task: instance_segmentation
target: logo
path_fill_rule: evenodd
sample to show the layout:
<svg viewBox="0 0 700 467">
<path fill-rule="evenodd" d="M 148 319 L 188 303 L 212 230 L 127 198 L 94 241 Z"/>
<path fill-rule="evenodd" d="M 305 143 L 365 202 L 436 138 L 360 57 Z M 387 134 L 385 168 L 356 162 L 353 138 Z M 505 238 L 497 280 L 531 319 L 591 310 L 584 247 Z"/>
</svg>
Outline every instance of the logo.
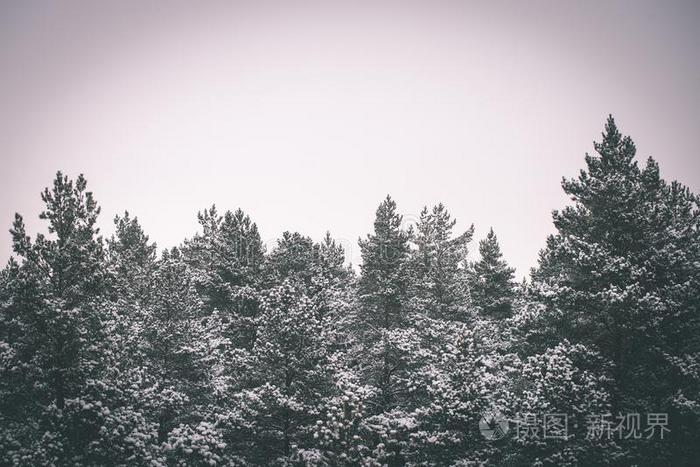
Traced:
<svg viewBox="0 0 700 467">
<path fill-rule="evenodd" d="M 479 420 L 479 428 L 482 435 L 487 441 L 497 441 L 504 438 L 507 434 L 509 430 L 509 423 L 507 418 L 497 410 L 491 410 L 482 414 Z"/>
</svg>

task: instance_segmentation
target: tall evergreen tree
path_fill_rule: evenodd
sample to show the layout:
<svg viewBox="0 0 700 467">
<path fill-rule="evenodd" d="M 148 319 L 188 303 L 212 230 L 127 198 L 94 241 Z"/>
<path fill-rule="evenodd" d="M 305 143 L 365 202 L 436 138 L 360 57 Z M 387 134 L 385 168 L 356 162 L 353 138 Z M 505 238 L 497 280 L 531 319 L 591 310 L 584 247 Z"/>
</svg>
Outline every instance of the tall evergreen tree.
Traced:
<svg viewBox="0 0 700 467">
<path fill-rule="evenodd" d="M 320 247 L 309 237 L 296 232 L 293 233 L 288 231 L 283 233 L 281 238 L 277 240 L 277 245 L 268 257 L 268 263 L 270 276 L 267 280 L 271 283 L 278 283 L 287 279 L 291 280 L 308 289 L 312 284 L 312 279 L 314 272 L 314 266 L 320 258 Z"/>
<path fill-rule="evenodd" d="M 228 283 L 239 286 L 252 285 L 258 280 L 265 261 L 264 257 L 265 249 L 256 224 L 240 208 L 233 212 L 226 210 L 220 228 L 222 244 L 221 254 L 228 263 L 228 267 L 222 271 L 222 276 Z"/>
<path fill-rule="evenodd" d="M 402 228 L 402 216 L 396 212 L 396 203 L 388 196 L 377 209 L 374 224 L 374 234 L 368 235 L 365 240 L 359 240 L 362 258 L 361 275 L 359 282 L 359 290 L 362 309 L 361 313 L 364 324 L 374 329 L 389 329 L 405 326 L 408 318 L 407 301 L 407 288 L 409 281 L 409 245 L 410 233 Z"/>
<path fill-rule="evenodd" d="M 373 437 L 378 449 L 377 457 L 390 465 L 399 465 L 405 461 L 401 449 L 406 444 L 397 438 L 388 447 L 382 441 L 391 430 L 401 438 L 404 430 L 394 430 L 406 416 L 402 402 L 409 398 L 410 386 L 408 368 L 411 356 L 407 349 L 412 339 L 406 329 L 410 323 L 410 313 L 408 289 L 410 266 L 410 252 L 409 243 L 411 232 L 402 228 L 402 216 L 396 212 L 396 203 L 388 196 L 377 209 L 374 225 L 374 233 L 359 241 L 363 260 L 358 287 L 359 299 L 357 318 L 359 331 L 356 337 L 358 342 L 356 358 L 360 366 L 358 370 L 364 380 L 376 388 L 376 396 L 372 402 L 374 417 L 371 422 Z"/>
<path fill-rule="evenodd" d="M 4 387 L 0 426 L 12 427 L 14 441 L 5 447 L 16 456 L 24 456 L 26 463 L 70 463 L 81 460 L 96 433 L 77 423 L 68 415 L 90 381 L 105 366 L 99 343 L 103 340 L 101 300 L 104 290 L 103 245 L 95 224 L 100 210 L 82 174 L 74 182 L 58 171 L 51 190 L 47 187 L 41 195 L 45 208 L 39 217 L 47 222 L 48 235 L 40 234 L 32 241 L 27 233 L 22 216 L 16 213 L 11 233 L 15 253 L 3 275 L 3 282 L 0 336 L 2 351 L 2 379 L 9 377 L 10 384 Z"/>
<path fill-rule="evenodd" d="M 311 238 L 297 233 L 284 232 L 267 259 L 268 275 L 267 280 L 268 284 L 273 285 L 286 281 L 290 281 L 302 288 L 307 296 L 314 304 L 319 313 L 325 314 L 329 312 L 339 300 L 349 300 L 347 295 L 352 284 L 352 271 L 344 266 L 345 256 L 343 247 L 336 242 L 328 232 L 321 243 L 314 242 Z"/>
<path fill-rule="evenodd" d="M 416 228 L 415 243 L 417 248 L 413 255 L 412 293 L 415 304 L 421 314 L 439 318 L 461 320 L 466 318 L 468 290 L 466 278 L 466 267 L 467 245 L 471 240 L 474 230 L 473 225 L 465 232 L 453 238 L 452 231 L 456 223 L 442 203 L 438 204 L 429 212 L 426 206 L 422 211 Z"/>
<path fill-rule="evenodd" d="M 255 338 L 255 319 L 258 313 L 264 266 L 264 247 L 256 224 L 240 208 L 234 212 L 227 211 L 221 216 L 214 205 L 211 208 L 197 214 L 202 231 L 189 240 L 185 241 L 182 251 L 184 261 L 196 271 L 196 287 L 202 298 L 205 310 L 212 312 L 217 309 L 229 323 L 230 339 L 236 347 L 251 348 Z"/>
<path fill-rule="evenodd" d="M 246 384 L 232 395 L 233 416 L 228 427 L 228 436 L 249 464 L 288 464 L 294 460 L 301 461 L 304 449 L 310 447 L 312 430 L 318 417 L 321 401 L 332 391 L 332 375 L 328 359 L 327 343 L 324 339 L 324 323 L 311 302 L 306 296 L 302 285 L 287 278 L 282 284 L 265 291 L 260 314 L 257 320 L 258 338 L 251 350 Z"/>
<path fill-rule="evenodd" d="M 90 191 L 86 191 L 87 182 L 81 174 L 75 183 L 58 171 L 51 190 L 45 189 L 41 196 L 46 206 L 39 218 L 48 222 L 49 237 L 39 233 L 33 243 L 27 235 L 23 218 L 17 214 L 11 231 L 14 251 L 21 260 L 14 279 L 16 287 L 13 305 L 25 331 L 13 343 L 26 362 L 36 366 L 43 387 L 48 389 L 47 398 L 39 397 L 45 402 L 52 401 L 59 409 L 63 408 L 66 398 L 74 396 L 79 389 L 80 382 L 95 363 L 89 353 L 92 348 L 89 339 L 98 338 L 100 323 L 95 299 L 102 291 L 104 275 L 102 269 L 103 249 L 102 240 L 98 235 L 99 229 L 95 226 L 100 210 Z"/>
<path fill-rule="evenodd" d="M 549 343 L 563 337 L 598 348 L 602 355 L 612 362 L 615 385 L 612 402 L 614 411 L 668 412 L 675 427 L 672 441 L 657 445 L 652 441 L 626 443 L 625 448 L 630 452 L 628 460 L 645 464 L 659 462 L 675 453 L 677 463 L 687 463 L 695 454 L 687 452 L 689 446 L 698 446 L 695 414 L 687 401 L 697 400 L 698 379 L 688 369 L 689 362 L 697 360 L 700 355 L 700 282 L 696 268 L 700 261 L 700 213 L 698 197 L 676 182 L 668 184 L 660 178 L 657 164 L 651 158 L 641 170 L 634 159 L 636 148 L 631 138 L 622 136 L 611 116 L 607 122 L 602 142 L 595 144 L 597 156 L 586 155 L 587 168 L 575 179 L 562 181 L 564 190 L 576 203 L 553 215 L 558 233 L 548 239 L 546 249 L 541 253 L 539 267 L 533 274 L 533 294 L 546 307 L 533 326 L 549 332 Z"/>
<path fill-rule="evenodd" d="M 151 242 L 143 230 L 136 217 L 131 217 L 126 210 L 123 216 L 115 216 L 114 222 L 115 226 L 115 233 L 107 242 L 107 265 L 113 279 L 114 294 L 121 299 L 127 298 L 136 300 L 142 303 L 148 298 L 150 283 L 156 261 L 156 244 Z"/>
<path fill-rule="evenodd" d="M 511 316 L 516 287 L 514 280 L 514 269 L 508 266 L 507 262 L 503 259 L 499 243 L 492 227 L 484 240 L 480 241 L 479 246 L 480 260 L 472 265 L 470 285 L 470 294 L 473 303 L 484 316 L 495 318 L 502 318 Z"/>
</svg>

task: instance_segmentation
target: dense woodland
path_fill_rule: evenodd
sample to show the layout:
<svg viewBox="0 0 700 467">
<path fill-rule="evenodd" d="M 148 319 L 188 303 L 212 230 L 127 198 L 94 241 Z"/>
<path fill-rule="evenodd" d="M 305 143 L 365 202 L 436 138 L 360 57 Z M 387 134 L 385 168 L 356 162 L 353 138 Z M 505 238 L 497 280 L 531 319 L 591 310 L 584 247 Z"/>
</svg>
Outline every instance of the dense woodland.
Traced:
<svg viewBox="0 0 700 467">
<path fill-rule="evenodd" d="M 698 465 L 700 446 L 700 198 L 680 183 L 664 181 L 653 158 L 638 164 L 632 139 L 621 135 L 611 117 L 579 176 L 561 182 L 572 204 L 552 213 L 557 233 L 550 237 L 527 281 L 516 281 L 493 230 L 484 239 L 473 239 L 473 228 L 459 233 L 445 205 L 424 208 L 415 227 L 405 229 L 397 204 L 388 196 L 375 211 L 374 231 L 359 241 L 363 260 L 357 271 L 347 265 L 342 247 L 328 234 L 320 243 L 297 232 L 286 232 L 267 252 L 252 217 L 240 210 L 222 212 L 213 206 L 199 213 L 200 233 L 161 253 L 130 212 L 116 217 L 114 235 L 103 240 L 96 226 L 100 210 L 82 175 L 73 181 L 60 173 L 42 195 L 47 234 L 31 238 L 19 213 L 11 228 L 14 256 L 0 273 L 0 465 L 616 465 Z M 479 422 L 484 414 L 502 413 L 511 423 L 501 440 L 483 436 Z M 547 414 L 567 414 L 565 435 L 555 430 L 558 419 Z"/>
</svg>

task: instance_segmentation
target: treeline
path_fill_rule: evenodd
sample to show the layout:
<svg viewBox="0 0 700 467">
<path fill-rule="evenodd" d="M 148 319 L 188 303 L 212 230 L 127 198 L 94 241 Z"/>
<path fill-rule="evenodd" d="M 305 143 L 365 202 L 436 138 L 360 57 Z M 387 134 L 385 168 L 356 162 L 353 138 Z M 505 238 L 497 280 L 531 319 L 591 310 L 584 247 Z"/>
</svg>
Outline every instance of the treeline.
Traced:
<svg viewBox="0 0 700 467">
<path fill-rule="evenodd" d="M 360 241 L 362 262 L 359 275 L 345 265 L 344 250 L 329 234 L 319 243 L 301 234 L 287 232 L 266 252 L 255 222 L 240 210 L 221 213 L 214 207 L 199 213 L 200 233 L 160 255 L 134 216 L 116 216 L 114 235 L 103 241 L 95 225 L 100 211 L 82 176 L 73 182 L 60 173 L 42 196 L 49 235 L 28 236 L 20 214 L 11 228 L 14 256 L 0 274 L 0 461 L 1 465 L 694 465 L 700 455 L 700 199 L 682 184 L 664 182 L 654 159 L 638 167 L 633 141 L 621 135 L 611 117 L 579 177 L 562 181 L 573 204 L 552 215 L 558 233 L 550 237 L 528 282 L 516 283 L 493 231 L 472 248 L 473 229 L 456 233 L 455 222 L 442 204 L 423 211 L 415 228 L 405 229 L 394 201 L 388 197 L 377 208 L 373 232 Z M 479 249 L 478 261 L 468 261 L 468 248 Z"/>
</svg>

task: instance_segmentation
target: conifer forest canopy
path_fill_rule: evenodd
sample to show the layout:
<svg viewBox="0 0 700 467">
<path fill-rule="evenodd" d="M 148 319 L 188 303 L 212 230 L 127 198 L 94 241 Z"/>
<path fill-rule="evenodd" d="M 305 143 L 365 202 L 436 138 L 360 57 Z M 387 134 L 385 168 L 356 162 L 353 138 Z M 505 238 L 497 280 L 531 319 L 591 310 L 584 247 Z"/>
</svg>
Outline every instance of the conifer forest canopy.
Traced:
<svg viewBox="0 0 700 467">
<path fill-rule="evenodd" d="M 529 277 L 517 282 L 492 228 L 484 238 L 474 239 L 474 227 L 458 232 L 446 205 L 425 206 L 414 226 L 407 228 L 396 201 L 388 196 L 376 208 L 373 230 L 360 240 L 362 262 L 357 269 L 349 266 L 342 246 L 328 233 L 320 243 L 299 232 L 285 232 L 273 248 L 265 248 L 252 213 L 208 207 L 197 214 L 200 230 L 177 247 L 159 252 L 132 212 L 114 218 L 114 234 L 103 239 L 96 225 L 101 208 L 83 176 L 71 179 L 60 172 L 40 196 L 45 208 L 38 214 L 47 232 L 31 237 L 19 213 L 10 229 L 14 255 L 0 272 L 0 464 L 73 466 L 296 465 L 346 466 L 453 465 L 626 466 L 697 465 L 700 448 L 700 198 L 681 183 L 663 180 L 656 160 L 638 161 L 631 137 L 622 135 L 610 116 L 592 154 L 585 156 L 579 176 L 561 181 L 571 203 L 552 213 L 555 228 Z"/>
</svg>

